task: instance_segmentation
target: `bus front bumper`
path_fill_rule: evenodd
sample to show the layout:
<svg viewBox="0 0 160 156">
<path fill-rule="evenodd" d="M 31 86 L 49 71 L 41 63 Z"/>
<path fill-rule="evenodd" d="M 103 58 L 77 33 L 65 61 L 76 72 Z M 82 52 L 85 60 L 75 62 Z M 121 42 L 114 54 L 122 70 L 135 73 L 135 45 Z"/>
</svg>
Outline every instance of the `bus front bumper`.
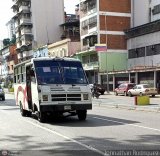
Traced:
<svg viewBox="0 0 160 156">
<path fill-rule="evenodd" d="M 54 112 L 58 111 L 65 112 L 70 111 L 81 110 L 85 110 L 92 109 L 92 103 L 88 104 L 88 103 L 86 104 L 75 104 L 65 105 L 67 104 L 61 105 L 63 104 L 59 105 L 40 105 L 40 110 L 43 112 Z"/>
</svg>

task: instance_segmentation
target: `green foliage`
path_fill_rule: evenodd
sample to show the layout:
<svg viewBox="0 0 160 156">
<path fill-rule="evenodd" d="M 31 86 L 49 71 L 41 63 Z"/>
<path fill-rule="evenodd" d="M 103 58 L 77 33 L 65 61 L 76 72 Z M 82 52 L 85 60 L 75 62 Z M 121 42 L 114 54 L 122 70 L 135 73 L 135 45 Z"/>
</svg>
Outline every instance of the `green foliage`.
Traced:
<svg viewBox="0 0 160 156">
<path fill-rule="evenodd" d="M 11 44 L 16 44 L 16 35 L 13 35 L 11 40 L 10 43 Z"/>
<path fill-rule="evenodd" d="M 8 38 L 4 39 L 3 38 L 3 43 L 4 47 L 11 45 L 10 44 L 10 39 Z"/>
</svg>

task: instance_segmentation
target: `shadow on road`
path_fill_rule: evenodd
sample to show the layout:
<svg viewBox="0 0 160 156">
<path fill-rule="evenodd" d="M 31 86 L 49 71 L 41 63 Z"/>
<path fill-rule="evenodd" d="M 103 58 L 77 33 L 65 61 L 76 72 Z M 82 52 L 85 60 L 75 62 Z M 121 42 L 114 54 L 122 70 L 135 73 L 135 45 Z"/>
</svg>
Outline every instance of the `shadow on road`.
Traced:
<svg viewBox="0 0 160 156">
<path fill-rule="evenodd" d="M 15 101 L 14 99 L 7 99 L 4 101 L 0 101 L 0 106 L 14 106 L 15 107 L 16 106 Z"/>
<path fill-rule="evenodd" d="M 116 126 L 120 125 L 133 124 L 138 123 L 140 122 L 130 120 L 126 120 L 118 118 L 114 118 L 98 115 L 91 115 L 89 114 L 86 120 L 87 121 L 79 121 L 77 116 L 69 117 L 60 117 L 56 118 L 49 116 L 47 119 L 47 123 L 51 125 L 71 127 L 92 127 L 109 126 Z"/>
<path fill-rule="evenodd" d="M 5 143 L 8 144 L 13 145 L 15 150 L 21 155 L 38 155 L 40 156 L 45 153 L 45 155 L 58 155 L 56 156 L 63 155 L 67 156 L 74 155 L 79 156 L 83 155 L 84 156 L 93 155 L 98 156 L 98 153 L 95 152 L 90 150 L 70 140 L 66 139 L 64 140 L 66 141 L 55 141 L 53 136 L 50 134 L 47 135 L 44 141 L 44 136 L 36 136 L 38 135 L 33 136 L 32 132 L 29 132 L 32 134 L 28 135 L 20 135 L 20 134 L 16 136 L 12 135 L 8 135 L 1 137 L 0 142 L 1 145 L 3 145 L 5 139 Z M 73 139 L 81 143 L 95 148 L 105 153 L 108 153 L 110 149 L 111 150 L 119 150 L 123 151 L 128 150 L 132 151 L 135 150 L 157 150 L 160 148 L 159 141 L 160 135 L 140 135 L 135 138 L 137 139 L 132 139 L 124 140 L 120 141 L 113 137 L 106 137 L 110 134 L 106 135 L 102 138 L 94 137 L 81 136 L 77 137 L 73 137 Z M 40 137 L 40 141 L 34 139 L 38 138 Z M 8 145 L 7 148 L 9 148 Z M 20 149 L 17 148 L 19 147 Z"/>
</svg>

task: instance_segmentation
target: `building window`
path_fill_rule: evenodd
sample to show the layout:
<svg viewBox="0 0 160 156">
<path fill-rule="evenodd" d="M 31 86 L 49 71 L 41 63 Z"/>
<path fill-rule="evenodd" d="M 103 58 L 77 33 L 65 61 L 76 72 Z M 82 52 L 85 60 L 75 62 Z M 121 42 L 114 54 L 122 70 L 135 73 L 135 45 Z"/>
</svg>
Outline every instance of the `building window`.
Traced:
<svg viewBox="0 0 160 156">
<path fill-rule="evenodd" d="M 90 61 L 89 56 L 82 56 L 82 62 L 85 63 L 89 63 Z"/>
<path fill-rule="evenodd" d="M 146 47 L 146 56 L 149 56 L 156 55 L 160 54 L 160 44 L 155 44 L 157 45 L 151 45 Z"/>
<path fill-rule="evenodd" d="M 98 61 L 98 57 L 97 54 L 91 54 L 90 57 L 90 62 L 97 62 Z"/>
<path fill-rule="evenodd" d="M 97 26 L 97 16 L 93 16 L 95 17 L 91 17 L 89 20 L 89 29 L 90 29 Z"/>
<path fill-rule="evenodd" d="M 152 14 L 155 15 L 160 13 L 160 4 L 153 7 L 155 8 L 152 10 Z"/>
<path fill-rule="evenodd" d="M 140 47 L 142 48 L 130 49 L 128 52 L 128 59 L 134 58 L 145 57 L 145 47 Z"/>
</svg>

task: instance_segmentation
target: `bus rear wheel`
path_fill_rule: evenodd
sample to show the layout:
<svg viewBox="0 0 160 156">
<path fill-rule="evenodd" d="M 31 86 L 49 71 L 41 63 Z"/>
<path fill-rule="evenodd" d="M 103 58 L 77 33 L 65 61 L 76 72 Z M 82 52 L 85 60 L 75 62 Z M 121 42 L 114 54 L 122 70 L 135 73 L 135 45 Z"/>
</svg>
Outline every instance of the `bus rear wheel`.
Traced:
<svg viewBox="0 0 160 156">
<path fill-rule="evenodd" d="M 23 109 L 23 107 L 21 103 L 20 105 L 20 112 L 23 117 L 27 115 L 27 111 Z"/>
<path fill-rule="evenodd" d="M 82 121 L 86 120 L 87 114 L 87 110 L 78 110 L 77 112 L 78 118 L 81 122 Z"/>
</svg>

